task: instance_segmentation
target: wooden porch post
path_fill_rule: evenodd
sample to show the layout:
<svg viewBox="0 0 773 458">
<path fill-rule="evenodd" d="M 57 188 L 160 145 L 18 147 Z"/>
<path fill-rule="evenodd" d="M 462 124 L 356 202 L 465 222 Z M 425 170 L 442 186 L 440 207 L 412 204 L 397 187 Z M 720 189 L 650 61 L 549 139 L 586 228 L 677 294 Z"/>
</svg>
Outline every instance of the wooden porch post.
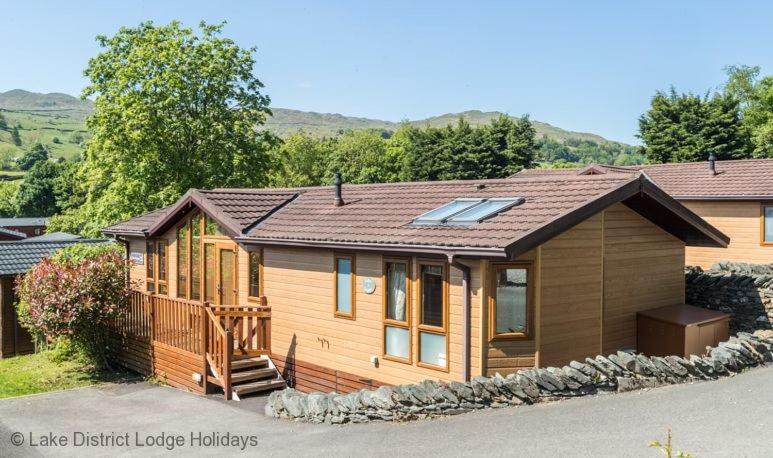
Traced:
<svg viewBox="0 0 773 458">
<path fill-rule="evenodd" d="M 202 363 L 203 371 L 202 376 L 203 390 L 205 395 L 207 394 L 208 384 L 208 368 L 207 353 L 208 331 L 209 326 L 208 325 L 209 317 L 207 313 L 207 304 L 205 301 L 200 308 L 200 349 L 202 357 Z"/>
<path fill-rule="evenodd" d="M 225 330 L 226 338 L 223 347 L 223 366 L 222 370 L 223 388 L 226 400 L 232 400 L 231 373 L 231 367 L 233 351 L 233 330 L 229 328 Z"/>
</svg>

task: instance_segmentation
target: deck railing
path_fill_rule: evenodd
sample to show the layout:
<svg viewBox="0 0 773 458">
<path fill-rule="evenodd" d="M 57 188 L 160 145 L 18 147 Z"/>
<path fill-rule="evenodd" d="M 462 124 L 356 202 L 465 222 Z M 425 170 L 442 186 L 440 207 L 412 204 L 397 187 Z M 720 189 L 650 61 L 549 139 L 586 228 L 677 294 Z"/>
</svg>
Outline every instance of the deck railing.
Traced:
<svg viewBox="0 0 773 458">
<path fill-rule="evenodd" d="M 231 363 L 235 355 L 244 356 L 266 355 L 270 353 L 270 321 L 271 311 L 263 297 L 260 305 L 217 305 L 155 295 L 139 291 L 132 291 L 126 313 L 115 321 L 116 330 L 124 337 L 137 338 L 167 345 L 202 356 L 204 366 L 208 363 L 222 384 L 227 400 L 231 395 Z M 206 387 L 207 373 L 204 373 L 204 383 Z"/>
</svg>

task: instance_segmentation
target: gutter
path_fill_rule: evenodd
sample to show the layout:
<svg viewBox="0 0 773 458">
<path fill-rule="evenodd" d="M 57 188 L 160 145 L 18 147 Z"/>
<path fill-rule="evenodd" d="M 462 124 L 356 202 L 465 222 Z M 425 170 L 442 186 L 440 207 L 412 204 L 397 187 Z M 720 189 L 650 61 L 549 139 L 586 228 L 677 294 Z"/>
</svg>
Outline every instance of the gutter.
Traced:
<svg viewBox="0 0 773 458">
<path fill-rule="evenodd" d="M 360 243 L 354 242 L 326 242 L 290 239 L 278 239 L 247 237 L 237 237 L 233 239 L 246 245 L 283 246 L 314 248 L 347 249 L 354 249 L 366 251 L 373 251 L 429 254 L 448 257 L 463 256 L 503 259 L 507 259 L 507 254 L 503 248 L 445 247 L 440 247 L 427 245 L 393 244 Z"/>
<path fill-rule="evenodd" d="M 469 266 L 462 264 L 450 257 L 450 265 L 456 268 L 462 272 L 462 332 L 463 336 L 462 355 L 462 380 L 465 382 L 470 380 L 470 364 L 471 342 L 471 285 L 471 270 Z"/>
</svg>

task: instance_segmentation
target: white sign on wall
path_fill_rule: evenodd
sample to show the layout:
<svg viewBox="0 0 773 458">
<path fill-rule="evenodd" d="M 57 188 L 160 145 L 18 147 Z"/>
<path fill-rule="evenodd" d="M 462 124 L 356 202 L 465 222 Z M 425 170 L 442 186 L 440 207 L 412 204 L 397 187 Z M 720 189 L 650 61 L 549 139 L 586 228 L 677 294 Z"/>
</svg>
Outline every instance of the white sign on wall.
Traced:
<svg viewBox="0 0 773 458">
<path fill-rule="evenodd" d="M 130 258 L 131 262 L 137 265 L 143 265 L 144 263 L 144 253 L 140 252 L 131 252 L 130 254 Z"/>
</svg>

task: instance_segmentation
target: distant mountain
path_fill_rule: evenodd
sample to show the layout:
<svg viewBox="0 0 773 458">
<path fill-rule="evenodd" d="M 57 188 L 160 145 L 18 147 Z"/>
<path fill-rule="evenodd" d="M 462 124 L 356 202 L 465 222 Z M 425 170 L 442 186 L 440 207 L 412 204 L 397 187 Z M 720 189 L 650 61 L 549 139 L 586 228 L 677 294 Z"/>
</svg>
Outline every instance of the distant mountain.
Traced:
<svg viewBox="0 0 773 458">
<path fill-rule="evenodd" d="M 269 118 L 266 127 L 281 136 L 285 136 L 302 129 L 311 134 L 321 136 L 334 136 L 340 131 L 366 129 L 375 129 L 393 131 L 399 127 L 399 123 L 390 121 L 356 117 L 350 117 L 337 114 L 309 112 L 280 108 L 272 108 L 273 117 Z M 440 127 L 456 123 L 461 116 L 473 126 L 488 124 L 491 120 L 505 114 L 500 112 L 484 112 L 477 110 L 471 110 L 458 113 L 450 113 L 419 120 L 409 122 L 420 127 L 427 126 Z M 569 139 L 580 140 L 589 140 L 598 143 L 604 143 L 610 141 L 596 134 L 570 131 L 562 129 L 540 121 L 531 120 L 539 137 L 546 135 L 551 138 L 562 143 Z"/>
<path fill-rule="evenodd" d="M 89 135 L 85 127 L 85 117 L 93 111 L 93 102 L 86 100 L 82 100 L 69 95 L 60 93 L 41 94 L 18 89 L 0 93 L 0 114 L 5 120 L 6 128 L 0 127 L 0 163 L 7 164 L 8 160 L 20 156 L 38 142 L 48 147 L 53 158 L 61 157 L 71 158 L 80 154 L 84 148 L 84 143 Z M 18 146 L 13 142 L 12 132 L 14 127 L 18 129 L 22 144 Z"/>
<path fill-rule="evenodd" d="M 53 156 L 70 158 L 82 152 L 88 133 L 85 128 L 85 118 L 94 110 L 92 102 L 61 93 L 41 94 L 18 89 L 0 93 L 0 113 L 6 120 L 8 127 L 0 130 L 0 156 L 18 156 L 39 141 L 49 147 Z M 393 131 L 399 127 L 399 122 L 347 116 L 339 114 L 308 112 L 283 108 L 272 108 L 273 115 L 264 127 L 283 137 L 302 129 L 310 134 L 318 136 L 333 136 L 342 131 L 351 130 L 373 129 Z M 458 113 L 450 113 L 409 122 L 420 127 L 428 126 L 439 127 L 456 123 L 461 116 L 474 126 L 485 124 L 504 113 L 471 110 Z M 618 142 L 611 142 L 597 134 L 569 131 L 532 119 L 538 137 L 546 136 L 561 143 L 588 140 L 599 144 L 612 143 L 627 146 Z M 14 145 L 10 131 L 17 125 L 22 141 L 21 147 Z"/>
<path fill-rule="evenodd" d="M 82 112 L 86 114 L 93 110 L 93 103 L 88 100 L 83 100 L 67 94 L 59 93 L 52 93 L 44 94 L 31 92 L 19 89 L 16 89 L 5 92 L 0 92 L 0 108 L 7 110 L 32 111 L 71 111 Z"/>
</svg>

